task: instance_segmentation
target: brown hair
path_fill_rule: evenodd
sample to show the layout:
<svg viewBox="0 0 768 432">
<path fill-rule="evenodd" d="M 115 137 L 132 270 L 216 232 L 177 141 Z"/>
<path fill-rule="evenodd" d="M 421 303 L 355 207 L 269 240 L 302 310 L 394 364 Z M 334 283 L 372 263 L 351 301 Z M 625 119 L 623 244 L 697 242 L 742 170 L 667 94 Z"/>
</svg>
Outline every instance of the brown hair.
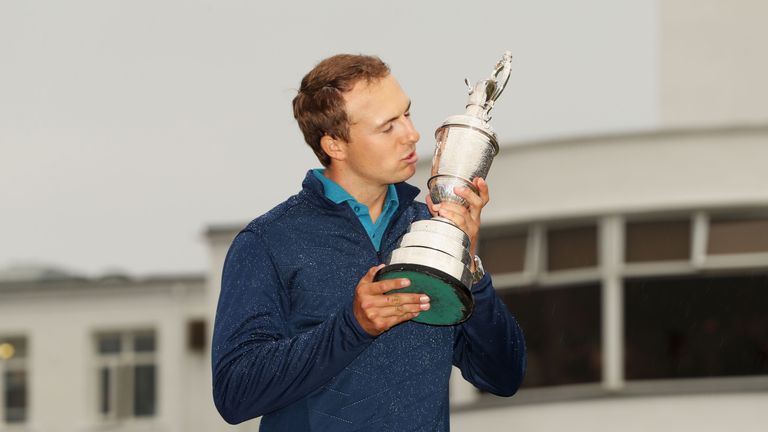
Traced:
<svg viewBox="0 0 768 432">
<path fill-rule="evenodd" d="M 326 167 L 330 165 L 331 160 L 321 147 L 320 140 L 325 134 L 337 139 L 349 141 L 349 121 L 345 108 L 344 93 L 351 91 L 355 84 L 362 80 L 372 82 L 385 77 L 390 73 L 389 66 L 376 56 L 340 54 L 322 60 L 302 79 L 300 88 L 293 102 L 293 112 L 307 144 L 311 147 L 322 164 Z"/>
</svg>

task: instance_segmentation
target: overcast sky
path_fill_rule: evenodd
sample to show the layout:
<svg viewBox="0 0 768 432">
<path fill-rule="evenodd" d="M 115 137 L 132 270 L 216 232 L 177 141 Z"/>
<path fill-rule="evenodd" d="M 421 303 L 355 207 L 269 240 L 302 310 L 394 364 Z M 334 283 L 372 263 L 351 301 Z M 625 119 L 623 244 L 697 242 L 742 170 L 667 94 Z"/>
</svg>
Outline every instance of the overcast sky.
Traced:
<svg viewBox="0 0 768 432">
<path fill-rule="evenodd" d="M 294 123 L 290 104 L 302 76 L 322 58 L 340 52 L 376 54 L 385 59 L 413 101 L 413 118 L 422 135 L 418 153 L 427 158 L 434 146 L 433 132 L 446 116 L 462 113 L 467 93 L 462 79 L 486 79 L 505 49 L 514 52 L 513 70 L 509 85 L 495 107 L 493 124 L 503 144 L 573 135 L 650 129 L 657 125 L 657 20 L 654 0 L 526 0 L 421 2 L 394 0 L 374 2 L 340 0 L 267 2 L 223 0 L 42 1 L 1 0 L 0 11 L 0 269 L 19 264 L 43 263 L 94 276 L 118 270 L 137 276 L 206 271 L 207 261 L 203 232 L 211 224 L 244 224 L 297 191 L 307 169 L 319 166 Z"/>
</svg>

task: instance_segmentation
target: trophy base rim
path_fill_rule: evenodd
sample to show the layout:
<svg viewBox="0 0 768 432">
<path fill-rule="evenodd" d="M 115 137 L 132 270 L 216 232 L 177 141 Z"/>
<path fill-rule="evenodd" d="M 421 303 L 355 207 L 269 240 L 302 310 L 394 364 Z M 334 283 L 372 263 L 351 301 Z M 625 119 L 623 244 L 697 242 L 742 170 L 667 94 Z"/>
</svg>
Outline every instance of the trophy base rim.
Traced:
<svg viewBox="0 0 768 432">
<path fill-rule="evenodd" d="M 430 310 L 419 312 L 419 315 L 411 320 L 423 324 L 438 326 L 450 326 L 459 324 L 467 320 L 472 314 L 474 307 L 474 301 L 470 289 L 458 279 L 438 269 L 419 264 L 407 263 L 398 263 L 388 265 L 378 271 L 374 278 L 374 281 L 399 278 L 406 278 L 411 280 L 411 285 L 405 288 L 390 291 L 389 293 L 424 293 L 430 297 Z"/>
</svg>

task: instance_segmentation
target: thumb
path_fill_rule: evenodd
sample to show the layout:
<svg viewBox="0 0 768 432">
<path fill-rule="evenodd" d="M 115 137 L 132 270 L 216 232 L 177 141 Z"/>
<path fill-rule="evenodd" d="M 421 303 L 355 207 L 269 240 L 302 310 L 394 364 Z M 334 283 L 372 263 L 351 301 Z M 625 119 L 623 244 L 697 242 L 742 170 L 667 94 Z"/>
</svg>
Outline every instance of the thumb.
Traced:
<svg viewBox="0 0 768 432">
<path fill-rule="evenodd" d="M 361 282 L 373 282 L 376 274 L 381 268 L 385 267 L 385 264 L 381 264 L 370 268 L 363 278 L 362 278 Z"/>
<path fill-rule="evenodd" d="M 436 207 L 436 204 L 433 202 L 430 194 L 427 194 L 427 198 L 426 196 L 425 202 L 427 205 L 429 211 L 432 216 L 437 216 L 438 214 Z"/>
</svg>

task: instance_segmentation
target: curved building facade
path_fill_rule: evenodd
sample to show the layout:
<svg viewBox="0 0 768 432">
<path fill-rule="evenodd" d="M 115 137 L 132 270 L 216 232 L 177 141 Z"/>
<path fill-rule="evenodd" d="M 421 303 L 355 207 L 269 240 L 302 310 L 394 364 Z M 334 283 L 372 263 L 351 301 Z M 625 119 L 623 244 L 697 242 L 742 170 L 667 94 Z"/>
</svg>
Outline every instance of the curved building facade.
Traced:
<svg viewBox="0 0 768 432">
<path fill-rule="evenodd" d="M 615 430 L 635 427 L 639 430 L 718 430 L 738 424 L 737 430 L 755 430 L 765 416 L 758 407 L 768 402 L 768 315 L 763 312 L 768 300 L 768 172 L 761 167 L 768 158 L 768 126 L 694 128 L 506 145 L 494 161 L 489 178 L 492 200 L 485 212 L 479 250 L 501 296 L 520 321 L 528 340 L 529 368 L 524 387 L 516 397 L 506 400 L 483 395 L 457 379 L 454 385 L 454 423 L 458 431 L 481 426 L 488 430 Z M 413 183 L 425 186 L 428 169 L 425 165 Z"/>
</svg>

